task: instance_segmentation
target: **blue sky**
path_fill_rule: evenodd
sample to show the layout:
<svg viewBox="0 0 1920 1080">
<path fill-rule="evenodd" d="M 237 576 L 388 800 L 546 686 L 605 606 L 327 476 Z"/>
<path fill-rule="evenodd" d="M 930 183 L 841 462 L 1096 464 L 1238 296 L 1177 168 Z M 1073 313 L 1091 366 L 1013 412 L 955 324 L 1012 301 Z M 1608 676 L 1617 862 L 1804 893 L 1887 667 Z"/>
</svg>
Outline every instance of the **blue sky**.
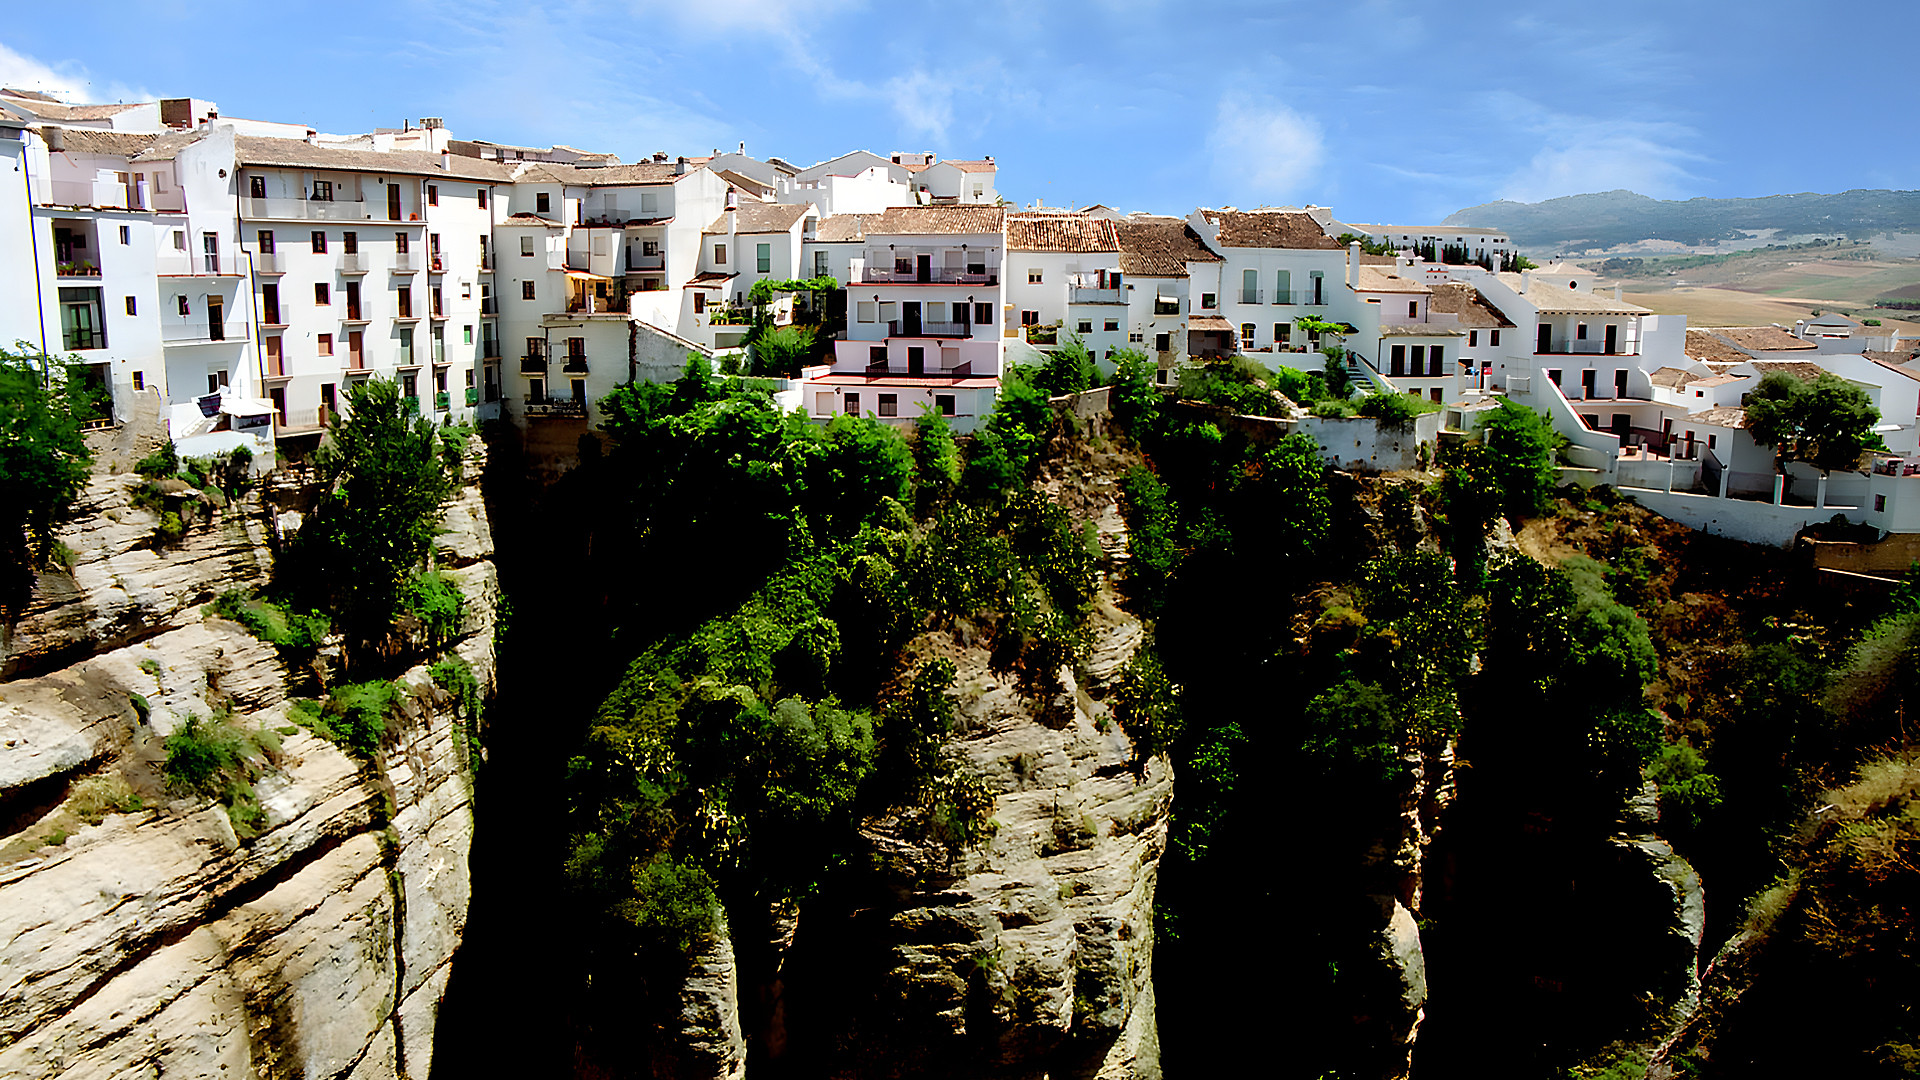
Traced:
<svg viewBox="0 0 1920 1080">
<path fill-rule="evenodd" d="M 1901 122 L 1910 93 L 1901 47 L 1920 32 L 1920 4 L 1613 0 L 1559 5 L 1387 0 L 1246 4 L 1114 0 L 1076 5 L 985 0 L 940 4 L 846 0 L 597 0 L 581 3 L 415 0 L 278 5 L 143 0 L 140 4 L 25 5 L 0 25 L 0 83 L 72 90 L 69 101 L 192 95 L 217 101 L 225 113 L 351 132 L 437 114 L 460 137 L 610 150 L 630 161 L 655 150 L 696 155 L 745 141 L 749 152 L 808 164 L 853 148 L 996 157 L 1006 198 L 1182 213 L 1197 205 L 1330 204 L 1343 220 L 1418 224 L 1496 197 L 1528 200 L 1622 187 L 1664 198 L 1917 186 L 1918 144 Z"/>
</svg>

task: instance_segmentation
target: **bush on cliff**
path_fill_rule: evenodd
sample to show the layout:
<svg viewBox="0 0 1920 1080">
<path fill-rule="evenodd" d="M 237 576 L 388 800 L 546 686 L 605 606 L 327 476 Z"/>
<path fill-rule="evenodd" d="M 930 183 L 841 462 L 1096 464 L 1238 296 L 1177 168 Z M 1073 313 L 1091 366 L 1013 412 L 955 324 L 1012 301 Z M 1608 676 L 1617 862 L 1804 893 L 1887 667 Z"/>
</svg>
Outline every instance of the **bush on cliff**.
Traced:
<svg viewBox="0 0 1920 1080">
<path fill-rule="evenodd" d="M 65 369 L 51 357 L 15 355 L 0 349 L 0 617 L 23 610 L 32 593 L 34 570 L 53 548 L 55 527 L 66 516 L 85 484 L 92 458 L 80 434 L 81 424 L 97 410 L 93 386 L 85 380 L 65 377 Z"/>
</svg>

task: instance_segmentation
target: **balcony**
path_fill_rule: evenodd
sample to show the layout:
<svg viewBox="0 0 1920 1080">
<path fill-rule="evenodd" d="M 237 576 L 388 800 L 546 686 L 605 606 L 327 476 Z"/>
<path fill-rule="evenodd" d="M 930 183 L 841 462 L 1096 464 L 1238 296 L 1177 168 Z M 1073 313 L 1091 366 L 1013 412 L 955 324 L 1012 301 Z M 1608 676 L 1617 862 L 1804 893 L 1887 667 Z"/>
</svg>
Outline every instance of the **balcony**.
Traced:
<svg viewBox="0 0 1920 1080">
<path fill-rule="evenodd" d="M 274 425 L 276 435 L 311 433 L 323 430 L 327 424 L 328 412 L 323 406 L 309 409 L 300 409 L 288 410 L 275 416 Z"/>
<path fill-rule="evenodd" d="M 481 358 L 488 360 L 499 359 L 501 354 L 498 340 L 484 339 L 481 342 Z"/>
<path fill-rule="evenodd" d="M 918 284 L 979 285 L 990 286 L 998 284 L 998 266 L 993 266 L 978 270 L 933 269 L 923 274 L 913 271 L 902 271 L 871 267 L 863 269 L 860 281 L 867 284 Z"/>
<path fill-rule="evenodd" d="M 1275 305 L 1319 305 L 1324 306 L 1324 298 L 1315 294 L 1312 290 L 1276 290 L 1273 294 L 1271 303 Z"/>
<path fill-rule="evenodd" d="M 253 262 L 256 273 L 263 275 L 282 275 L 286 273 L 286 260 L 276 252 L 260 252 L 253 255 Z"/>
<path fill-rule="evenodd" d="M 898 320 L 888 322 L 888 337 L 930 338 L 943 337 L 965 338 L 972 337 L 971 324 L 964 322 L 944 322 L 925 320 L 909 323 Z"/>
<path fill-rule="evenodd" d="M 469 386 L 465 388 L 464 400 L 466 406 L 471 407 L 475 406 L 479 404 L 479 388 L 475 386 Z"/>
<path fill-rule="evenodd" d="M 487 297 L 482 299 L 480 307 L 480 315 L 489 317 L 498 315 L 498 307 L 496 302 L 492 297 Z"/>
<path fill-rule="evenodd" d="M 525 415 L 531 418 L 586 418 L 586 402 L 579 399 L 545 399 L 538 401 L 528 397 L 525 406 Z"/>
<path fill-rule="evenodd" d="M 420 270 L 422 261 L 421 257 L 410 252 L 396 252 L 391 263 L 391 272 L 405 274 L 415 273 Z"/>
<path fill-rule="evenodd" d="M 665 259 L 663 255 L 637 255 L 629 254 L 627 262 L 629 273 L 644 272 L 659 272 L 665 270 Z"/>
<path fill-rule="evenodd" d="M 338 272 L 345 275 L 357 275 L 369 273 L 373 266 L 373 258 L 369 253 L 355 252 L 343 252 L 338 256 L 337 263 Z"/>
<path fill-rule="evenodd" d="M 450 402 L 450 392 L 442 390 L 435 393 L 434 405 L 436 410 L 443 411 L 447 410 L 451 407 Z"/>
<path fill-rule="evenodd" d="M 243 197 L 239 200 L 242 219 L 250 220 L 356 221 L 371 220 L 373 216 L 367 210 L 368 204 L 363 200 L 325 200 Z"/>
<path fill-rule="evenodd" d="M 445 273 L 445 260 L 443 256 L 437 254 L 429 256 L 428 267 L 430 273 Z"/>
<path fill-rule="evenodd" d="M 1059 328 L 1055 326 L 1048 326 L 1028 325 L 1023 328 L 1023 335 L 1028 344 L 1039 345 L 1054 345 L 1058 343 Z"/>
<path fill-rule="evenodd" d="M 585 375 L 589 373 L 587 359 L 584 354 L 569 354 L 565 359 L 562 369 L 562 374 L 573 375 Z"/>
<path fill-rule="evenodd" d="M 42 199 L 42 205 L 138 210 L 159 209 L 150 206 L 147 197 L 147 186 L 143 183 L 122 183 L 112 179 L 92 181 L 52 181 L 48 186 L 48 194 Z"/>
<path fill-rule="evenodd" d="M 1069 304 L 1126 304 L 1125 290 L 1121 288 L 1106 288 L 1069 285 Z"/>
<path fill-rule="evenodd" d="M 544 355 L 525 355 L 520 358 L 520 370 L 522 374 L 545 375 L 549 365 L 549 358 Z"/>
<path fill-rule="evenodd" d="M 494 269 L 492 255 L 483 253 L 480 258 L 477 269 L 482 273 L 491 273 Z"/>
<path fill-rule="evenodd" d="M 1599 355 L 1610 356 L 1638 356 L 1639 351 L 1637 342 L 1630 341 L 1610 349 L 1605 347 L 1605 342 L 1598 340 L 1576 340 L 1555 342 L 1545 349 L 1536 348 L 1535 356 Z"/>
<path fill-rule="evenodd" d="M 243 342 L 248 338 L 247 328 L 237 321 L 211 324 L 204 318 L 193 320 L 162 319 L 161 335 L 164 346 L 185 346 L 231 342 Z"/>
<path fill-rule="evenodd" d="M 1261 291 L 1257 289 L 1248 290 L 1243 288 L 1236 293 L 1239 304 L 1257 304 L 1261 303 Z"/>
<path fill-rule="evenodd" d="M 70 262 L 60 262 L 56 264 L 56 276 L 63 279 L 95 279 L 101 276 L 101 269 L 89 260 L 78 260 Z"/>
</svg>

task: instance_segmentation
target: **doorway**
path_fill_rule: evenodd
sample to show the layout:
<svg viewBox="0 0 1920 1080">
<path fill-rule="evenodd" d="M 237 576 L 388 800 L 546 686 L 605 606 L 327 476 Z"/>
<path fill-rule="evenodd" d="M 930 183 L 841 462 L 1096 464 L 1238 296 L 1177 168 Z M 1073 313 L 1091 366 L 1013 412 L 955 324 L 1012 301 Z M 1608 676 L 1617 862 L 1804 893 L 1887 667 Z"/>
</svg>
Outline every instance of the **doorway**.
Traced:
<svg viewBox="0 0 1920 1080">
<path fill-rule="evenodd" d="M 387 201 L 388 217 L 390 221 L 401 221 L 401 194 L 399 186 L 396 182 L 387 186 L 388 197 Z"/>
<path fill-rule="evenodd" d="M 922 332 L 921 309 L 920 302 L 907 301 L 901 304 L 902 320 L 901 336 L 918 336 Z"/>
<path fill-rule="evenodd" d="M 1582 369 L 1581 376 L 1581 385 L 1582 397 L 1589 399 L 1596 397 L 1596 374 L 1593 368 Z"/>
<path fill-rule="evenodd" d="M 932 278 L 931 264 L 932 258 L 930 254 L 918 254 L 915 259 L 916 275 L 916 281 L 923 283 L 931 282 Z"/>
<path fill-rule="evenodd" d="M 1615 399 L 1625 399 L 1628 395 L 1628 373 L 1626 369 L 1615 369 Z M 1613 327 L 1608 327 L 1610 345 Z M 1613 348 L 1609 347 L 1608 352 L 1612 352 Z"/>
<path fill-rule="evenodd" d="M 1550 352 L 1551 336 L 1551 327 L 1546 324 L 1540 324 L 1537 329 L 1537 340 L 1536 353 L 1541 354 L 1546 354 Z"/>
<path fill-rule="evenodd" d="M 1604 339 L 1604 352 L 1609 355 L 1616 354 L 1618 342 L 1618 325 L 1609 324 L 1605 326 Z"/>
<path fill-rule="evenodd" d="M 223 300 L 220 296 L 208 294 L 206 304 L 208 323 L 208 339 L 217 341 L 225 339 L 224 329 Z"/>
<path fill-rule="evenodd" d="M 924 348 L 919 346 L 909 346 L 907 350 L 908 358 L 908 374 L 914 376 L 924 375 Z"/>
</svg>

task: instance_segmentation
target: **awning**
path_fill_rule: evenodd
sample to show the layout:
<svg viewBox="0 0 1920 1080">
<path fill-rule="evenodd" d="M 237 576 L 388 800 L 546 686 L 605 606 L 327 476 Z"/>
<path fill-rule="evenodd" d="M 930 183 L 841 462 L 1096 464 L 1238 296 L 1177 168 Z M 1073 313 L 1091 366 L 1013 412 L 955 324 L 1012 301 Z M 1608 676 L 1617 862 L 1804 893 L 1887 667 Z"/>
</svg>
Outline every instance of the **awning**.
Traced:
<svg viewBox="0 0 1920 1080">
<path fill-rule="evenodd" d="M 1188 331 L 1233 333 L 1234 329 L 1224 318 L 1207 316 L 1197 316 L 1188 318 Z"/>
</svg>

